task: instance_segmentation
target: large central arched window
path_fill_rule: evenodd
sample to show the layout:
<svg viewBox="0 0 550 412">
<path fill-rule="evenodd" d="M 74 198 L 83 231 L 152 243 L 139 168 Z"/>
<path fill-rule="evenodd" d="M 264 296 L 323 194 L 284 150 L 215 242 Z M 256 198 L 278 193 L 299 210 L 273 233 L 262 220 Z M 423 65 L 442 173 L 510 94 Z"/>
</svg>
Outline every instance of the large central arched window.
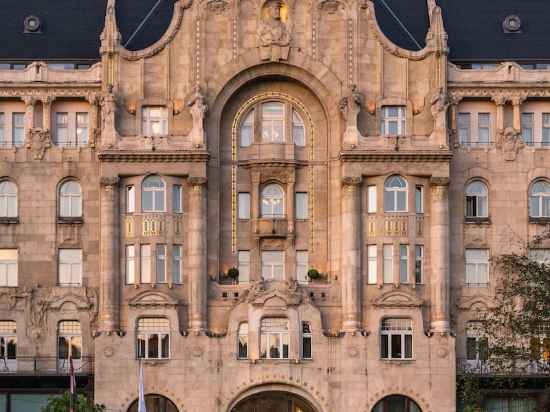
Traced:
<svg viewBox="0 0 550 412">
<path fill-rule="evenodd" d="M 407 181 L 399 175 L 389 176 L 384 185 L 384 208 L 385 212 L 407 212 Z"/>
<path fill-rule="evenodd" d="M 534 183 L 531 188 L 530 193 L 530 203 L 529 208 L 530 216 L 536 218 L 546 218 L 550 217 L 550 183 L 544 180 L 539 180 Z"/>
<path fill-rule="evenodd" d="M 143 182 L 141 199 L 143 212 L 160 212 L 165 211 L 165 184 L 159 176 L 154 175 L 146 178 Z"/>
<path fill-rule="evenodd" d="M 422 412 L 420 408 L 415 401 L 405 396 L 397 395 L 391 395 L 384 398 L 377 403 L 371 412 L 398 412 Z"/>
<path fill-rule="evenodd" d="M 290 102 L 282 101 L 265 101 L 254 105 L 243 118 L 239 127 L 239 143 L 240 147 L 247 147 L 253 144 L 255 141 L 268 144 L 274 144 L 293 143 L 297 146 L 302 147 L 306 145 L 306 129 L 302 117 L 297 109 Z"/>
<path fill-rule="evenodd" d="M 178 412 L 178 409 L 174 403 L 169 399 L 161 395 L 152 394 L 148 394 L 144 396 L 145 400 L 145 407 L 148 412 Z M 135 400 L 131 405 L 128 410 L 128 412 L 138 412 L 138 400 Z"/>
<path fill-rule="evenodd" d="M 273 218 L 280 217 L 284 217 L 284 192 L 282 188 L 277 184 L 268 184 L 263 188 L 261 198 L 261 209 L 262 217 Z"/>
</svg>

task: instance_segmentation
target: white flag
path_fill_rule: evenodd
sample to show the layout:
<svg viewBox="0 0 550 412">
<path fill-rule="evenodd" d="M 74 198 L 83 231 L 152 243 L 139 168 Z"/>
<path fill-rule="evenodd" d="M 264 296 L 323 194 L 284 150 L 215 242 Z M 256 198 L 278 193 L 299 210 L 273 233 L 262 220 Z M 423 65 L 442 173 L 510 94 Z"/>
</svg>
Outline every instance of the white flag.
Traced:
<svg viewBox="0 0 550 412">
<path fill-rule="evenodd" d="M 146 412 L 146 407 L 144 393 L 144 386 L 143 367 L 142 362 L 140 361 L 139 382 L 139 391 L 138 408 L 138 412 Z"/>
</svg>

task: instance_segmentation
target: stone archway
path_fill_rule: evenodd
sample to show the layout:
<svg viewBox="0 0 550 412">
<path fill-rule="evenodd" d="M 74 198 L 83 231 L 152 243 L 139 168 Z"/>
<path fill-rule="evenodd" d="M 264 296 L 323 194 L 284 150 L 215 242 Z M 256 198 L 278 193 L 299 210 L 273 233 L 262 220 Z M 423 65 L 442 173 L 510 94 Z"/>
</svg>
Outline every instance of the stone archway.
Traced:
<svg viewBox="0 0 550 412">
<path fill-rule="evenodd" d="M 146 394 L 145 397 L 146 410 L 149 412 L 179 412 L 179 411 L 175 404 L 171 400 L 164 396 L 156 394 Z M 130 406 L 126 412 L 138 412 L 138 400 L 136 399 Z"/>
<path fill-rule="evenodd" d="M 229 412 L 319 412 L 304 398 L 296 394 L 289 392 L 272 390 L 253 394 L 241 400 L 234 406 L 230 408 Z"/>
</svg>

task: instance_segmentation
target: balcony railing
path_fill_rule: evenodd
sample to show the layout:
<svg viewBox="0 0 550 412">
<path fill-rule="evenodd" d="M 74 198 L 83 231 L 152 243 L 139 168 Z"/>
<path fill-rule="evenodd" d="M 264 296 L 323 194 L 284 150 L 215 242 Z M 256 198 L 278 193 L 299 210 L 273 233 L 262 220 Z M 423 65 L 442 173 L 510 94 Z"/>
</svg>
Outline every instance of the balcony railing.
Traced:
<svg viewBox="0 0 550 412">
<path fill-rule="evenodd" d="M 59 359 L 56 357 L 33 357 L 19 356 L 15 359 L 0 359 L 0 374 L 36 375 L 65 375 L 69 374 L 70 363 L 68 359 Z M 93 374 L 94 366 L 94 357 L 90 356 L 79 359 L 73 359 L 73 365 L 76 375 L 89 375 Z"/>
<path fill-rule="evenodd" d="M 548 363 L 532 361 L 519 361 L 511 368 L 500 368 L 488 361 L 480 360 L 472 360 L 461 358 L 457 359 L 457 370 L 462 373 L 469 373 L 479 375 L 513 375 L 517 376 L 542 375 L 550 376 L 550 361 L 547 361 Z"/>
</svg>

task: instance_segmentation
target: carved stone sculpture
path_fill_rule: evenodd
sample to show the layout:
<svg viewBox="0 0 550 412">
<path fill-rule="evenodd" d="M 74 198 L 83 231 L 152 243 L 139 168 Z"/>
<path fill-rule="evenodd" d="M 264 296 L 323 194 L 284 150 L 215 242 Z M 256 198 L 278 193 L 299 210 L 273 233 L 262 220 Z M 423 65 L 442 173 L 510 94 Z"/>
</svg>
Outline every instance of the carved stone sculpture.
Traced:
<svg viewBox="0 0 550 412">
<path fill-rule="evenodd" d="M 508 161 L 512 161 L 516 159 L 517 154 L 525 145 L 521 136 L 519 132 L 511 127 L 507 127 L 503 131 L 500 144 L 503 154 L 504 160 Z"/>
<path fill-rule="evenodd" d="M 32 156 L 34 160 L 43 160 L 46 150 L 51 147 L 51 141 L 50 134 L 49 130 L 45 130 L 40 128 L 33 128 L 29 130 L 28 135 L 27 148 L 31 150 Z"/>
<path fill-rule="evenodd" d="M 445 136 L 445 142 L 447 139 L 446 134 L 447 127 L 446 129 L 447 109 L 450 104 L 449 99 L 447 94 L 443 88 L 439 88 L 436 92 L 432 97 L 430 102 L 431 106 L 431 112 L 434 119 L 434 129 L 430 138 L 440 136 Z"/>
<path fill-rule="evenodd" d="M 356 85 L 352 85 L 349 94 L 341 99 L 339 104 L 339 108 L 346 122 L 346 129 L 344 133 L 343 142 L 346 147 L 355 147 L 359 142 L 360 133 L 358 129 L 358 116 L 364 103 L 364 97 L 361 93 L 357 91 Z"/>
<path fill-rule="evenodd" d="M 116 100 L 111 87 L 103 97 L 101 103 L 102 136 L 101 146 L 103 150 L 114 147 L 118 139 L 118 134 L 116 130 L 115 124 L 116 104 Z"/>
<path fill-rule="evenodd" d="M 209 107 L 206 105 L 204 96 L 198 90 L 188 104 L 193 121 L 193 125 L 190 134 L 191 140 L 194 146 L 198 148 L 200 147 L 204 147 L 206 143 L 206 138 L 204 128 L 204 121 L 205 115 Z"/>
<path fill-rule="evenodd" d="M 268 0 L 262 8 L 262 12 L 258 30 L 262 59 L 275 61 L 287 59 L 289 54 L 290 32 L 287 24 L 288 22 L 286 14 L 282 13 L 283 7 L 286 11 L 286 4 L 280 0 Z"/>
</svg>

